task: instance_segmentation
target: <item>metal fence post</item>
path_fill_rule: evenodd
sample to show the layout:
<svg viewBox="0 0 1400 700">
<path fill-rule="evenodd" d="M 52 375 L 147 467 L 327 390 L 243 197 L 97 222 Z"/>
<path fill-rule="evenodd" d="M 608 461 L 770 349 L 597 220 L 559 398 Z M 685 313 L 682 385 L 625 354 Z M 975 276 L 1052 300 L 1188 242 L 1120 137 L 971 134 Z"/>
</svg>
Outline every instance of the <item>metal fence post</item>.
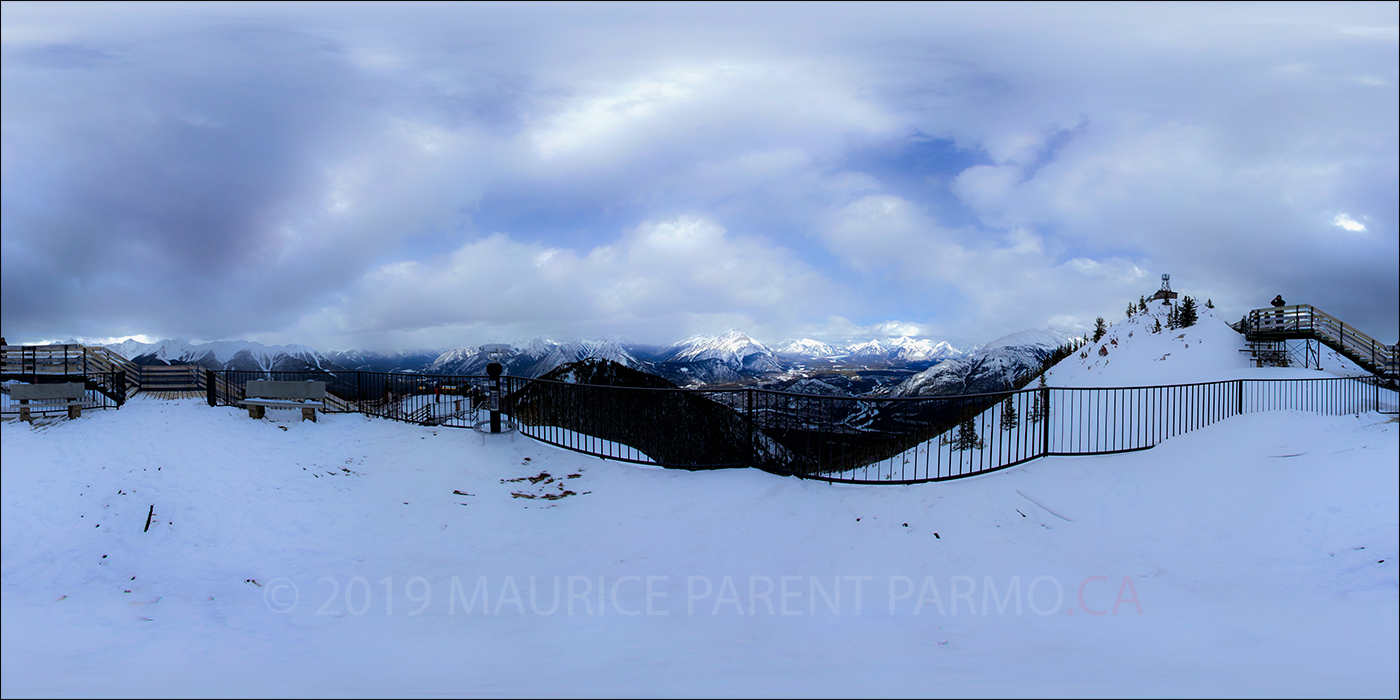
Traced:
<svg viewBox="0 0 1400 700">
<path fill-rule="evenodd" d="M 746 416 L 749 429 L 749 445 L 750 459 L 757 462 L 758 452 L 757 428 L 754 421 L 753 410 L 753 402 L 754 396 L 752 387 L 746 388 Z"/>
<path fill-rule="evenodd" d="M 1042 411 L 1040 419 L 1042 424 L 1042 456 L 1048 455 L 1050 446 L 1050 392 L 1049 387 L 1040 389 Z"/>
</svg>

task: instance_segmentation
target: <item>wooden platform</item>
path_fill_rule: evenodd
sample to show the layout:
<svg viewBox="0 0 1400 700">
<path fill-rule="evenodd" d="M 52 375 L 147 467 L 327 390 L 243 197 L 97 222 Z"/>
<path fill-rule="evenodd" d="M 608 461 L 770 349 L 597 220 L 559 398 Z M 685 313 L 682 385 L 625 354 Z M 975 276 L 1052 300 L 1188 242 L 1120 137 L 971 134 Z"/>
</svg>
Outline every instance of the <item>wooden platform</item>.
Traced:
<svg viewBox="0 0 1400 700">
<path fill-rule="evenodd" d="M 187 399 L 191 398 L 200 399 L 205 399 L 207 394 L 203 391 L 142 391 L 137 394 L 141 396 L 146 396 L 162 400 Z"/>
<path fill-rule="evenodd" d="M 1400 378 L 1400 360 L 1397 356 L 1397 346 L 1381 343 L 1330 315 L 1309 305 L 1292 305 L 1279 307 L 1252 310 L 1237 330 L 1244 333 L 1248 341 L 1256 343 L 1278 342 L 1293 339 L 1316 340 L 1351 360 L 1368 371 L 1385 378 Z"/>
</svg>

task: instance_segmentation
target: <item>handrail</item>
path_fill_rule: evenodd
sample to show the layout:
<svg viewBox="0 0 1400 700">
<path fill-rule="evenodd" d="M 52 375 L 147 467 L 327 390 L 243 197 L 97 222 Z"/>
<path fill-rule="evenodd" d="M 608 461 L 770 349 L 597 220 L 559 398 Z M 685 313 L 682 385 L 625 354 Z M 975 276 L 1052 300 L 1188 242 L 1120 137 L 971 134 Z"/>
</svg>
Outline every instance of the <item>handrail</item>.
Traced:
<svg viewBox="0 0 1400 700">
<path fill-rule="evenodd" d="M 1241 330 L 1249 340 L 1308 338 L 1317 339 L 1374 374 L 1394 378 L 1400 371 L 1400 358 L 1397 354 L 1397 346 L 1384 344 L 1327 313 L 1310 305 L 1301 304 L 1254 310 L 1250 311 Z"/>
</svg>

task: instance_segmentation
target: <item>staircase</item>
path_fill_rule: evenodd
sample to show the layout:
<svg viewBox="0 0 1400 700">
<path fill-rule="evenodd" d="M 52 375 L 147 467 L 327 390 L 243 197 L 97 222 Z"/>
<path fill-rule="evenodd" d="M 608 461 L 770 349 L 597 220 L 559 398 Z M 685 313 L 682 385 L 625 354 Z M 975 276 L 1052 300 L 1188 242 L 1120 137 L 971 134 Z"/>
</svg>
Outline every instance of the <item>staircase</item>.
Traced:
<svg viewBox="0 0 1400 700">
<path fill-rule="evenodd" d="M 142 375 L 141 368 L 126 358 L 103 347 L 91 347 L 83 346 L 84 355 L 91 372 L 111 373 L 124 379 L 119 403 L 130 397 L 141 389 Z M 115 387 L 102 388 L 103 393 L 114 398 Z M 123 374 L 117 375 L 118 371 Z"/>
<path fill-rule="evenodd" d="M 1292 305 L 1280 307 L 1253 310 L 1235 329 L 1243 333 L 1260 364 L 1280 362 L 1278 350 L 1285 340 L 1300 339 L 1318 341 L 1375 375 L 1385 379 L 1400 378 L 1400 364 L 1397 360 L 1397 346 L 1381 343 L 1336 318 L 1309 305 Z M 1281 358 L 1282 366 L 1287 366 L 1286 351 Z"/>
<path fill-rule="evenodd" d="M 120 405 L 139 388 L 141 369 L 129 361 L 101 347 L 89 347 L 75 344 L 35 346 L 3 346 L 0 350 L 0 374 L 5 379 L 16 379 L 30 383 L 71 382 L 81 379 L 88 389 L 97 390 Z"/>
</svg>

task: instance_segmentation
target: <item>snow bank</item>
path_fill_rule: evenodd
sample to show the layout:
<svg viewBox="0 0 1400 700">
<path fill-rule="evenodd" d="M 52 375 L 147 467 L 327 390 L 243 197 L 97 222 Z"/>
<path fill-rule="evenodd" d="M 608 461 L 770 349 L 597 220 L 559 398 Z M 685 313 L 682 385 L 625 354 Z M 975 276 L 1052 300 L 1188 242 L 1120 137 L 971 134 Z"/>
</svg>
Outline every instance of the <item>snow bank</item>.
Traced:
<svg viewBox="0 0 1400 700">
<path fill-rule="evenodd" d="M 1388 695 L 1397 693 L 1397 424 L 1375 416 L 1327 417 L 1281 412 L 1238 417 L 1139 453 L 1109 457 L 1051 458 L 985 477 L 913 487 L 843 487 L 739 470 L 698 473 L 638 468 L 550 448 L 530 440 L 336 414 L 315 423 L 251 419 L 237 409 L 138 398 L 121 410 L 0 428 L 3 451 L 3 640 L 0 657 L 6 695 L 944 695 Z"/>
</svg>

